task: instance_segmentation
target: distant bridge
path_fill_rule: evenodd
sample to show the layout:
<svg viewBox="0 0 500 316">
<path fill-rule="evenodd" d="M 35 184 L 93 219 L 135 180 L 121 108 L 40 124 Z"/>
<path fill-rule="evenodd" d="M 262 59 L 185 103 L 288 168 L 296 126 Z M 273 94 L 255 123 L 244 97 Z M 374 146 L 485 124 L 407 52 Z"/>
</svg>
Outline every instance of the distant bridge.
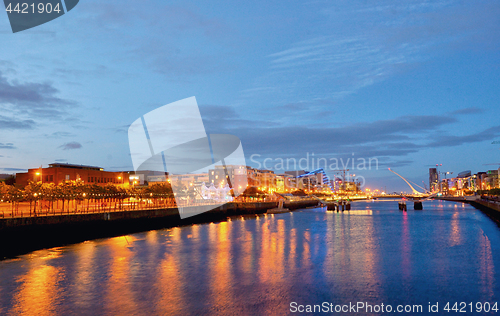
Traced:
<svg viewBox="0 0 500 316">
<path fill-rule="evenodd" d="M 422 201 L 424 200 L 428 200 L 432 198 L 440 192 L 437 192 L 433 194 L 427 193 L 429 192 L 424 193 L 420 192 L 413 187 L 408 180 L 389 168 L 388 169 L 388 170 L 399 176 L 399 177 L 405 181 L 412 190 L 413 194 L 411 195 L 400 195 L 404 198 L 415 201 L 414 202 L 414 209 L 417 210 L 422 210 Z M 406 208 L 406 203 L 407 202 L 403 201 L 399 203 L 399 209 L 402 210 L 406 211 L 407 207 Z"/>
</svg>

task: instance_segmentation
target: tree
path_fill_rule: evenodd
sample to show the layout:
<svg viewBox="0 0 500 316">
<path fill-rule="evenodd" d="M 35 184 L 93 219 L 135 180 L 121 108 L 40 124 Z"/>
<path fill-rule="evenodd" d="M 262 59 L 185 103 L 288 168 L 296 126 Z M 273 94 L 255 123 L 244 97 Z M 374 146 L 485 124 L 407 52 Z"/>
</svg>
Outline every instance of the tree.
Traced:
<svg viewBox="0 0 500 316">
<path fill-rule="evenodd" d="M 30 203 L 30 207 L 29 212 L 30 210 L 30 215 L 31 217 L 32 206 L 33 202 L 35 202 L 33 212 L 35 217 L 36 215 L 36 209 L 37 201 L 39 200 L 41 191 L 42 184 L 41 182 L 37 182 L 29 181 L 28 185 L 25 187 L 24 192 L 25 197 Z"/>
<path fill-rule="evenodd" d="M 55 194 L 56 192 L 56 185 L 53 183 L 43 183 L 41 187 L 41 199 L 47 201 L 48 201 L 49 205 L 47 207 L 47 214 L 50 211 L 54 212 L 53 202 L 57 199 Z"/>
<path fill-rule="evenodd" d="M 14 175 L 10 175 L 9 177 L 5 179 L 4 183 L 11 186 L 15 185 L 16 181 L 16 179 Z"/>
<path fill-rule="evenodd" d="M 18 211 L 19 201 L 23 200 L 23 194 L 21 190 L 15 186 L 8 186 L 8 190 L 7 197 L 8 201 L 11 202 L 11 210 L 12 218 L 16 212 L 16 215 Z"/>
<path fill-rule="evenodd" d="M 9 186 L 2 182 L 0 182 L 0 202 L 8 201 L 9 197 Z M 3 211 L 2 212 L 2 217 L 5 217 L 5 215 Z"/>
</svg>

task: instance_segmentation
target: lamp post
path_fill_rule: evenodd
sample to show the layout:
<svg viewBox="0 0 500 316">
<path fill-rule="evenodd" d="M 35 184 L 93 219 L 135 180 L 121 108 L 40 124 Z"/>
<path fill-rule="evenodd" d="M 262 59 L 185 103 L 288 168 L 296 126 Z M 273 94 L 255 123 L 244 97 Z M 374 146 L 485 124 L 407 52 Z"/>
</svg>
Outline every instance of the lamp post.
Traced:
<svg viewBox="0 0 500 316">
<path fill-rule="evenodd" d="M 40 177 L 40 181 L 43 185 L 43 181 L 42 172 L 40 171 L 41 172 L 36 172 L 36 175 Z"/>
<path fill-rule="evenodd" d="M 449 188 L 447 180 L 447 175 L 450 174 L 450 175 L 454 173 L 452 172 L 438 172 L 438 176 L 439 174 L 443 174 L 445 177 L 447 189 L 447 194 L 448 192 L 448 186 Z M 441 185 L 441 182 L 440 183 Z"/>
</svg>

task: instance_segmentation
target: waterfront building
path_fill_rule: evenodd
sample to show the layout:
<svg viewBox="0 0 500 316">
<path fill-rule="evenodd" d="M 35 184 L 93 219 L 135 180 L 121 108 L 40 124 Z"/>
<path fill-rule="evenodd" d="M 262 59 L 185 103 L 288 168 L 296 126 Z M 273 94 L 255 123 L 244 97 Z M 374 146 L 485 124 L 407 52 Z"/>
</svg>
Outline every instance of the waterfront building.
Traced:
<svg viewBox="0 0 500 316">
<path fill-rule="evenodd" d="M 444 195 L 460 196 L 469 195 L 474 192 L 476 187 L 475 182 L 476 176 L 471 174 L 470 170 L 464 171 L 459 173 L 457 177 L 452 178 L 448 179 L 442 179 L 441 184 L 442 191 Z"/>
<path fill-rule="evenodd" d="M 304 170 L 294 170 L 290 171 L 285 171 L 285 174 L 288 174 L 294 177 L 295 178 L 296 178 L 306 173 L 306 171 Z"/>
<path fill-rule="evenodd" d="M 158 183 L 167 182 L 168 178 L 168 176 L 164 174 L 162 175 L 153 175 L 147 176 L 146 180 L 148 184 L 149 185 L 150 185 Z"/>
<path fill-rule="evenodd" d="M 486 173 L 486 175 L 485 180 L 484 178 L 486 188 L 484 189 L 488 190 L 492 189 L 497 188 L 498 180 L 498 170 L 488 170 Z"/>
<path fill-rule="evenodd" d="M 486 183 L 485 179 L 486 181 L 487 176 L 486 172 L 478 172 L 476 175 L 477 190 L 486 190 L 487 188 Z"/>
<path fill-rule="evenodd" d="M 227 183 L 225 186 L 220 186 L 216 187 L 213 183 L 209 183 L 207 187 L 204 181 L 200 186 L 200 198 L 196 201 L 200 202 L 207 201 L 207 200 L 217 202 L 230 202 L 234 199 L 231 193 L 231 189 Z"/>
<path fill-rule="evenodd" d="M 168 175 L 168 181 L 173 185 L 192 186 L 190 187 L 195 186 L 199 187 L 202 183 L 208 183 L 209 181 L 209 177 L 208 173 L 199 173 L 197 174 L 172 174 Z"/>
<path fill-rule="evenodd" d="M 340 190 L 336 191 L 339 193 L 345 193 L 350 194 L 354 193 L 356 194 L 360 192 L 361 192 L 360 185 L 360 183 L 355 181 L 344 181 L 341 186 Z"/>
<path fill-rule="evenodd" d="M 429 168 L 429 188 L 431 192 L 434 192 L 439 191 L 439 179 L 438 175 L 437 168 Z"/>
<path fill-rule="evenodd" d="M 86 184 L 90 184 L 105 185 L 109 183 L 116 184 L 124 184 L 127 180 L 127 173 L 123 172 L 116 172 L 104 171 L 104 169 L 100 167 L 84 165 L 57 163 L 51 163 L 48 168 L 41 168 L 28 169 L 28 172 L 24 173 L 16 173 L 16 184 L 24 187 L 31 181 L 35 182 L 59 184 L 70 181 L 81 181 Z"/>
<path fill-rule="evenodd" d="M 291 185 L 294 190 L 301 189 L 305 188 L 304 187 L 303 184 L 303 180 L 298 180 L 298 177 L 307 173 L 305 170 L 293 170 L 291 171 L 285 171 L 285 174 L 289 175 L 292 177 L 291 180 Z"/>
<path fill-rule="evenodd" d="M 162 171 L 144 170 L 138 170 L 136 171 L 126 171 L 126 172 L 129 176 L 129 184 L 134 185 L 148 185 L 150 181 L 151 182 L 157 182 L 166 181 L 166 175 L 168 175 L 169 174 Z"/>
<path fill-rule="evenodd" d="M 136 186 L 135 185 L 141 186 L 145 184 L 145 174 L 141 173 L 128 172 L 128 184 Z"/>
<path fill-rule="evenodd" d="M 306 189 L 312 191 L 325 192 L 328 190 L 334 190 L 331 186 L 330 181 L 324 170 L 321 168 L 304 173 L 296 177 L 296 182 L 301 188 Z"/>
<path fill-rule="evenodd" d="M 486 172 L 479 172 L 474 174 L 469 170 L 458 173 L 457 177 L 446 179 L 442 179 L 440 182 L 443 195 L 459 196 L 470 195 L 478 191 L 489 190 L 499 188 L 499 170 L 490 170 Z"/>
<path fill-rule="evenodd" d="M 295 179 L 292 175 L 284 173 L 282 174 L 277 174 L 276 177 L 276 185 L 275 187 L 277 192 L 287 192 L 293 190 L 295 187 Z"/>
<path fill-rule="evenodd" d="M 259 188 L 264 191 L 276 191 L 276 174 L 271 170 L 263 170 L 247 167 L 248 181 L 248 186 L 255 186 Z"/>
<path fill-rule="evenodd" d="M 497 183 L 496 188 L 499 189 L 500 189 L 500 168 L 498 168 L 497 171 L 497 176 L 498 174 L 497 179 Z"/>
<path fill-rule="evenodd" d="M 238 189 L 244 190 L 247 186 L 248 182 L 247 175 L 249 167 L 242 165 L 218 165 L 208 171 L 208 178 L 207 183 L 212 184 L 216 187 L 224 187 L 226 184 L 233 188 Z"/>
</svg>

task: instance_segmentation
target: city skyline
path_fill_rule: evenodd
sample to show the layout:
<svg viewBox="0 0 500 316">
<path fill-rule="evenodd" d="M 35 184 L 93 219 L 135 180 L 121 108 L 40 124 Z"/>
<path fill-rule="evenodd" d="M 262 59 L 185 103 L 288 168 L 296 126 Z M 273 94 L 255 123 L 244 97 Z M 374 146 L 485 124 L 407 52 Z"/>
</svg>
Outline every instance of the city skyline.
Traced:
<svg viewBox="0 0 500 316">
<path fill-rule="evenodd" d="M 168 5 L 155 1 L 145 2 L 141 8 L 131 1 L 101 3 L 85 0 L 68 15 L 30 30 L 12 34 L 6 14 L 0 21 L 0 32 L 5 46 L 0 57 L 0 127 L 2 134 L 0 145 L 1 173 L 14 173 L 56 162 L 97 165 L 111 171 L 132 170 L 126 131 L 129 125 L 142 114 L 165 104 L 196 95 L 207 133 L 224 133 L 236 135 L 242 140 L 248 165 L 256 167 L 251 155 L 260 155 L 261 164 L 266 159 L 302 159 L 308 155 L 345 161 L 350 158 L 377 159 L 379 168 L 361 171 L 369 187 L 386 186 L 394 190 L 407 190 L 406 184 L 388 171 L 389 166 L 414 182 L 427 181 L 429 168 L 442 163 L 440 170 L 458 172 L 471 169 L 473 173 L 499 168 L 500 125 L 493 120 L 499 113 L 498 45 L 500 36 L 500 5 L 494 1 L 480 1 L 472 3 L 411 1 L 404 4 L 388 2 L 360 6 L 358 2 L 265 3 L 240 4 L 179 2 Z"/>
</svg>

